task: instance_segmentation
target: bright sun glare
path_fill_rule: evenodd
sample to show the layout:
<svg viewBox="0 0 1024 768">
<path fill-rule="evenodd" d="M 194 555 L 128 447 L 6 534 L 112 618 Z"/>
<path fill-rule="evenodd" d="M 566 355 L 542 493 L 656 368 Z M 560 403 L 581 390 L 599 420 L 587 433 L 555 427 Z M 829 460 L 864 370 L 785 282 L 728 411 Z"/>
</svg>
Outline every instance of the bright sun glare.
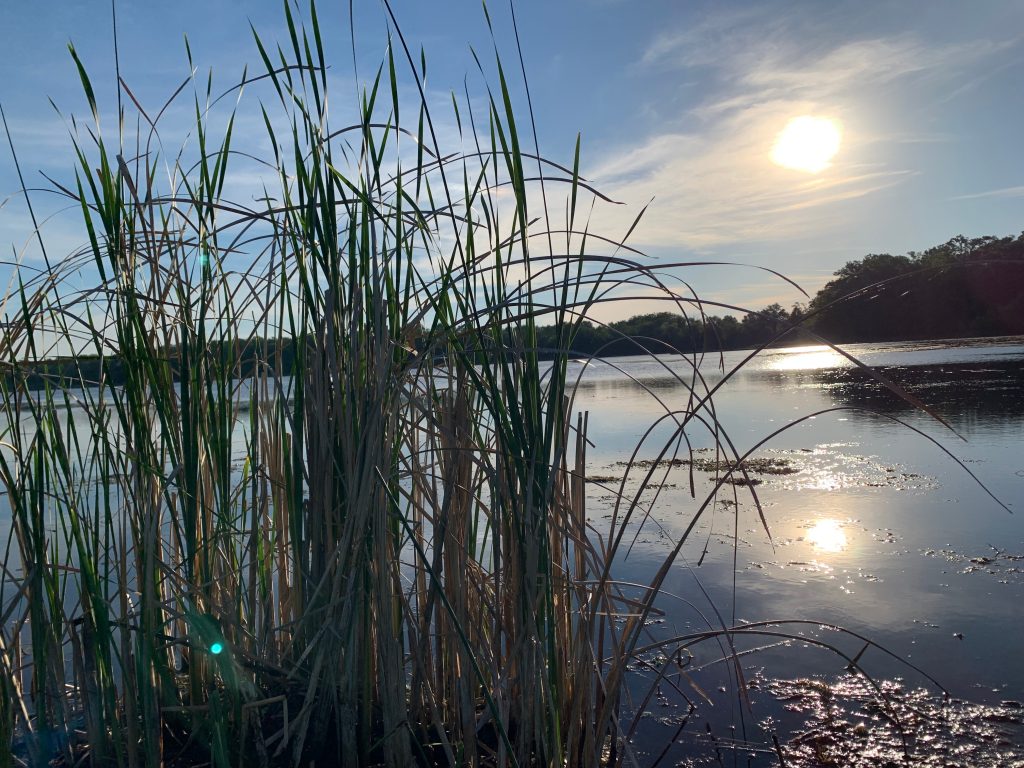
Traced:
<svg viewBox="0 0 1024 768">
<path fill-rule="evenodd" d="M 847 537 L 841 525 L 838 521 L 830 519 L 819 519 L 808 531 L 805 538 L 818 549 L 827 552 L 839 552 L 847 547 Z"/>
<path fill-rule="evenodd" d="M 838 122 L 828 118 L 808 116 L 799 116 L 791 119 L 777 137 L 771 156 L 773 162 L 783 167 L 817 174 L 829 167 L 832 159 L 838 151 L 841 143 L 842 133 Z"/>
</svg>

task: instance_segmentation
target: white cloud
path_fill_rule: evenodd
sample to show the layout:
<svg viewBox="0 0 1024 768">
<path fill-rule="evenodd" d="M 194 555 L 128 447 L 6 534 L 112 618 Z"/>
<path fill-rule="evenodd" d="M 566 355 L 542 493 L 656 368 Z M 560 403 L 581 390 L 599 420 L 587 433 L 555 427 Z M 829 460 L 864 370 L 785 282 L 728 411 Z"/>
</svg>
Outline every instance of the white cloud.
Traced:
<svg viewBox="0 0 1024 768">
<path fill-rule="evenodd" d="M 767 160 L 776 128 L 795 112 L 790 104 L 780 103 L 751 108 L 738 116 L 718 122 L 714 129 L 700 134 L 666 133 L 650 137 L 644 144 L 626 148 L 590 172 L 599 187 L 617 199 L 640 205 L 653 198 L 654 202 L 637 231 L 635 241 L 643 245 L 678 246 L 700 250 L 725 243 L 784 238 L 807 229 L 806 210 L 857 198 L 897 184 L 908 172 L 838 160 L 833 169 L 813 177 L 774 166 Z M 818 213 L 817 225 L 826 224 L 832 214 Z M 612 216 L 634 216 L 632 212 L 608 212 Z"/>
<path fill-rule="evenodd" d="M 989 198 L 1009 198 L 1024 197 L 1024 186 L 1015 186 L 1009 187 L 1001 188 L 970 194 L 953 197 L 952 200 L 965 200 Z"/>
<path fill-rule="evenodd" d="M 701 250 L 748 241 L 769 241 L 826 234 L 844 219 L 842 204 L 896 186 L 918 172 L 891 149 L 894 144 L 942 142 L 946 137 L 929 127 L 916 134 L 898 108 L 907 94 L 939 103 L 950 92 L 978 79 L 980 70 L 1016 42 L 977 41 L 938 45 L 912 34 L 821 42 L 827 36 L 809 34 L 805 20 L 773 16 L 755 9 L 713 16 L 683 32 L 663 34 L 648 47 L 640 65 L 648 70 L 698 70 L 697 79 L 709 84 L 704 96 L 658 130 L 607 155 L 599 167 L 587 169 L 604 193 L 631 204 L 632 211 L 609 211 L 603 220 L 612 228 L 635 215 L 636 206 L 655 200 L 632 240 L 643 247 L 678 247 Z M 836 118 L 849 128 L 832 168 L 817 176 L 772 167 L 768 159 L 773 140 L 789 118 L 806 114 Z"/>
</svg>

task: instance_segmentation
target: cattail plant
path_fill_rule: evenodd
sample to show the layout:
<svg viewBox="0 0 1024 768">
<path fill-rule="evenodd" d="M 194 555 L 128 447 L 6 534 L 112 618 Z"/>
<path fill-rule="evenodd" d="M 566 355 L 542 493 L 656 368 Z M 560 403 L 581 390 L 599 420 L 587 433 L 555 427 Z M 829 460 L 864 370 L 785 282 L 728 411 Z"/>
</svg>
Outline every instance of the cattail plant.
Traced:
<svg viewBox="0 0 1024 768">
<path fill-rule="evenodd" d="M 237 105 L 223 115 L 211 81 L 190 77 L 171 101 L 192 100 L 191 144 L 174 154 L 161 133 L 161 118 L 137 102 L 127 80 L 118 85 L 139 129 L 109 139 L 86 68 L 72 48 L 92 120 L 73 124 L 77 171 L 58 191 L 79 206 L 85 247 L 38 273 L 20 273 L 4 304 L 6 327 L 0 346 L 4 414 L 0 474 L 11 514 L 0 605 L 0 766 L 15 764 L 11 745 L 29 762 L 123 766 L 190 765 L 619 765 L 635 761 L 628 743 L 639 714 L 625 706 L 631 662 L 653 646 L 644 626 L 685 535 L 641 596 L 627 596 L 613 570 L 654 469 L 633 496 L 620 487 L 615 517 L 600 531 L 587 517 L 587 416 L 576 410 L 566 351 L 588 313 L 621 286 L 643 286 L 699 319 L 704 303 L 673 291 L 623 239 L 591 234 L 587 208 L 604 197 L 579 174 L 579 141 L 571 164 L 557 164 L 539 156 L 530 112 L 518 115 L 501 60 L 483 105 L 453 100 L 461 148 L 443 148 L 422 84 L 427 62 L 411 55 L 397 27 L 381 67 L 360 94 L 354 119 L 341 125 L 328 109 L 328 66 L 316 8 L 302 26 L 285 3 L 286 45 L 255 44 L 262 67 L 228 92 Z M 720 427 L 695 357 L 678 377 L 692 394 L 683 409 L 666 408 L 678 431 L 659 457 L 677 449 L 687 428 L 706 429 L 739 473 L 741 458 Z M 255 92 L 268 150 L 247 205 L 230 199 L 235 164 L 252 162 L 251 147 L 235 148 L 238 110 Z M 776 627 L 722 627 L 672 641 L 678 649 L 736 634 L 783 631 Z M 540 323 L 558 326 L 557 347 L 538 348 Z M 410 109 L 398 72 L 410 77 L 418 97 Z M 694 525 L 714 498 L 714 492 L 693 508 Z"/>
</svg>

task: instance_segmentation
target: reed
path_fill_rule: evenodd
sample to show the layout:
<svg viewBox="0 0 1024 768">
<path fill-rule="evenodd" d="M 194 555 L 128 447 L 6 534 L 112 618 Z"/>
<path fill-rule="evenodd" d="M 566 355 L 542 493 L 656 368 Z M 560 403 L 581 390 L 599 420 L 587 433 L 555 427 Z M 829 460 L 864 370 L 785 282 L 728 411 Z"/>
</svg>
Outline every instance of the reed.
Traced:
<svg viewBox="0 0 1024 768">
<path fill-rule="evenodd" d="M 0 473 L 12 516 L 0 607 L 0 766 L 12 766 L 15 736 L 28 762 L 42 765 L 55 754 L 95 766 L 328 764 L 389 765 L 620 765 L 634 762 L 629 741 L 642 708 L 626 706 L 631 664 L 654 646 L 673 645 L 675 657 L 696 644 L 718 640 L 740 670 L 727 641 L 735 634 L 784 633 L 784 627 L 720 627 L 666 643 L 646 636 L 646 623 L 685 536 L 637 597 L 616 582 L 613 568 L 655 469 L 622 501 L 609 527 L 596 530 L 588 518 L 585 485 L 587 418 L 575 412 L 565 350 L 587 312 L 622 286 L 643 285 L 699 319 L 704 303 L 673 291 L 624 241 L 591 235 L 587 209 L 601 195 L 580 176 L 578 140 L 573 164 L 559 165 L 538 156 L 530 114 L 517 115 L 501 60 L 483 109 L 452 99 L 464 150 L 444 150 L 423 90 L 426 63 L 412 56 L 398 28 L 380 69 L 359 96 L 356 119 L 340 126 L 329 112 L 326 56 L 315 5 L 303 25 L 285 3 L 286 47 L 255 42 L 263 68 L 227 93 L 232 99 L 255 89 L 271 152 L 259 160 L 267 187 L 247 193 L 257 204 L 231 201 L 232 167 L 252 159 L 234 147 L 238 106 L 221 116 L 210 79 L 186 81 L 173 99 L 192 98 L 193 144 L 176 154 L 167 148 L 155 117 L 120 83 L 139 129 L 112 142 L 103 132 L 92 83 L 72 48 L 94 122 L 73 134 L 78 170 L 60 192 L 79 206 L 89 245 L 37 274 L 22 270 L 4 305 L 8 323 L 1 345 L 4 428 Z M 678 429 L 660 456 L 676 451 L 688 428 L 708 429 L 736 468 L 741 458 L 716 421 L 711 394 L 691 359 L 686 407 L 666 411 Z M 538 350 L 535 330 L 542 321 L 562 329 L 556 349 Z M 419 100 L 410 110 L 397 73 L 412 79 Z M 45 360 L 64 355 L 59 375 L 46 375 Z M 695 524 L 722 483 L 691 513 Z"/>
</svg>

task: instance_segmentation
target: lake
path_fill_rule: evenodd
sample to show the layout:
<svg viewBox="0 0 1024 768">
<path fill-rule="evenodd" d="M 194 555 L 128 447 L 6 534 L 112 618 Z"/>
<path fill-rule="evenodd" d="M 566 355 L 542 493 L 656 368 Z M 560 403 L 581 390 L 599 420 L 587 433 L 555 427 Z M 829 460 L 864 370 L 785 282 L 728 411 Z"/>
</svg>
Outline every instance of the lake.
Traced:
<svg viewBox="0 0 1024 768">
<path fill-rule="evenodd" d="M 685 764 L 780 764 L 779 756 L 755 723 L 767 722 L 781 733 L 812 733 L 786 751 L 794 764 L 818 764 L 832 748 L 835 764 L 877 765 L 864 755 L 894 753 L 899 736 L 869 736 L 866 727 L 889 718 L 844 670 L 847 660 L 811 646 L 815 640 L 834 644 L 876 680 L 906 712 L 944 713 L 956 719 L 915 745 L 915 764 L 939 764 L 957 754 L 971 766 L 1023 759 L 1019 709 L 1024 696 L 1024 519 L 1024 338 L 851 345 L 842 348 L 879 371 L 933 410 L 927 414 L 826 346 L 766 350 L 726 377 L 749 353 L 706 356 L 697 369 L 706 387 L 722 386 L 713 396 L 717 420 L 740 456 L 798 418 L 808 416 L 752 451 L 747 485 L 723 484 L 688 537 L 659 602 L 664 614 L 651 622 L 652 662 L 637 673 L 650 679 L 680 644 L 668 639 L 723 626 L 784 619 L 811 623 L 779 626 L 798 639 L 767 636 L 737 639 L 743 674 L 721 660 L 724 646 L 708 641 L 697 646 L 679 674 L 646 703 L 634 743 L 641 754 L 657 755 L 668 731 L 680 730 L 669 756 Z M 644 439 L 645 431 L 669 410 L 685 411 L 694 367 L 682 356 L 572 364 L 579 381 L 575 407 L 590 412 L 589 511 L 598 531 L 610 524 L 620 494 L 632 499 L 651 463 L 671 439 L 674 425 L 664 422 Z M 654 468 L 653 486 L 638 498 L 652 515 L 644 525 L 629 527 L 636 544 L 619 560 L 617 573 L 625 580 L 646 582 L 679 539 L 727 466 L 711 449 L 716 442 L 708 426 L 691 424 L 685 430 L 694 454 L 684 444 Z M 859 746 L 857 761 L 833 744 L 844 731 L 864 736 L 843 741 Z M 839 626 L 879 644 L 882 650 L 818 624 Z M 684 723 L 687 697 L 703 706 Z M 940 690 L 922 671 L 947 689 L 953 703 L 943 704 Z M 623 466 L 642 438 L 636 457 L 644 466 Z M 734 751 L 730 745 L 745 736 L 756 743 Z M 763 524 L 751 491 L 761 503 Z"/>
<path fill-rule="evenodd" d="M 747 351 L 705 356 L 695 371 L 690 357 L 626 358 L 570 363 L 576 410 L 589 412 L 588 514 L 595 533 L 604 537 L 637 498 L 613 571 L 628 595 L 646 585 L 682 538 L 681 546 L 647 626 L 622 722 L 636 722 L 631 741 L 639 765 L 674 765 L 884 765 L 910 751 L 912 765 L 1024 765 L 1024 610 L 1024 337 L 950 342 L 848 345 L 845 349 L 932 410 L 927 413 L 828 347 L 796 347 L 763 351 L 745 362 Z M 714 418 L 688 424 L 681 442 L 673 420 L 692 408 L 691 389 L 699 393 L 714 387 Z M 729 642 L 715 630 L 745 626 L 758 628 Z M 745 472 L 729 474 L 731 458 L 748 454 Z M 846 671 L 854 661 L 877 687 Z M 9 511 L 0 508 L 0 534 L 10 529 Z M 246 443 L 240 431 L 235 458 L 240 468 Z"/>
</svg>

